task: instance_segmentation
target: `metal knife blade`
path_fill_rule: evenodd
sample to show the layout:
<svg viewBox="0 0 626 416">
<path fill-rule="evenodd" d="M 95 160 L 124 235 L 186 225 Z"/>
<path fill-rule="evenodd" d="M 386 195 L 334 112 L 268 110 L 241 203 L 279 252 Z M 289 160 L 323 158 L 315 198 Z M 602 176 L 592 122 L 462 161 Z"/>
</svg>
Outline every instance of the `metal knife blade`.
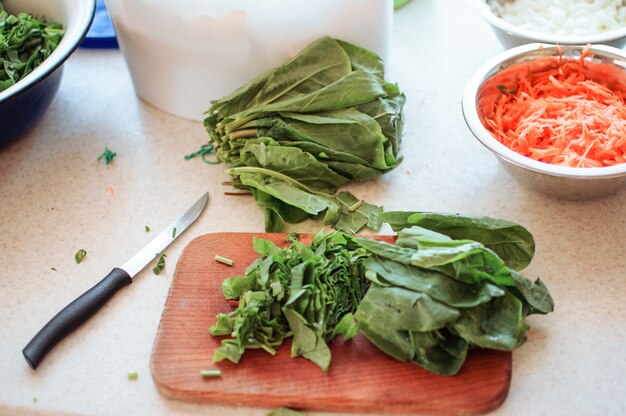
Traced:
<svg viewBox="0 0 626 416">
<path fill-rule="evenodd" d="M 144 268 L 176 238 L 181 234 L 199 217 L 208 201 L 208 193 L 205 193 L 197 202 L 165 229 L 155 238 L 125 263 L 120 268 L 128 273 L 132 279 L 133 277 Z"/>
<path fill-rule="evenodd" d="M 27 345 L 22 351 L 25 358 L 31 368 L 35 369 L 53 347 L 65 337 L 96 313 L 119 290 L 132 282 L 132 278 L 146 266 L 174 240 L 186 230 L 201 214 L 208 201 L 208 193 L 205 193 L 198 201 L 168 227 L 130 259 L 119 268 L 115 268 L 102 280 L 63 309 L 44 326 Z"/>
</svg>

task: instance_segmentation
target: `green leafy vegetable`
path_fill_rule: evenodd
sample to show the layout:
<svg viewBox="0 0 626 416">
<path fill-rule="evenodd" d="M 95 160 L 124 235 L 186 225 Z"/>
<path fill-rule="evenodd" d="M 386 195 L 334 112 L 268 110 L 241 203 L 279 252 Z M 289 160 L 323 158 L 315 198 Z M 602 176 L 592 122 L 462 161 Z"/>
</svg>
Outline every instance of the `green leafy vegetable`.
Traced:
<svg viewBox="0 0 626 416">
<path fill-rule="evenodd" d="M 349 340 L 361 332 L 382 351 L 398 360 L 411 361 L 438 374 L 453 375 L 460 371 L 470 348 L 477 347 L 510 351 L 524 343 L 528 326 L 524 319 L 532 313 L 545 314 L 553 310 L 554 304 L 547 288 L 541 281 L 531 282 L 510 266 L 529 263 L 534 251 L 534 241 L 526 229 L 516 224 L 486 217 L 468 217 L 455 214 L 397 213 L 382 215 L 398 230 L 396 244 L 391 244 L 372 239 L 354 237 L 339 231 L 317 234 L 309 247 L 294 239 L 288 239 L 289 247 L 280 248 L 270 241 L 254 238 L 253 247 L 260 257 L 247 268 L 245 275 L 226 279 L 221 286 L 226 299 L 238 299 L 238 307 L 230 313 L 218 315 L 216 324 L 209 329 L 213 335 L 228 336 L 214 355 L 214 362 L 226 359 L 238 363 L 246 348 L 262 348 L 273 355 L 286 337 L 292 337 L 292 356 L 303 356 L 327 371 L 332 355 L 328 345 L 338 334 Z M 350 199 L 355 211 L 363 205 Z"/>
<path fill-rule="evenodd" d="M 237 364 L 246 348 L 261 348 L 273 355 L 286 337 L 293 336 L 291 356 L 303 356 L 327 371 L 330 363 L 331 354 L 328 345 L 338 334 L 350 339 L 358 331 L 352 316 L 365 292 L 368 282 L 364 277 L 362 264 L 367 253 L 353 242 L 352 238 L 336 230 L 328 234 L 319 233 L 308 247 L 295 239 L 288 248 L 279 248 L 269 241 L 255 238 L 253 242 L 254 249 L 261 256 L 247 268 L 245 276 L 232 277 L 223 281 L 222 290 L 227 299 L 238 299 L 239 305 L 233 312 L 218 315 L 216 324 L 209 329 L 213 335 L 231 335 L 222 341 L 222 346 L 215 352 L 214 361 L 229 360 Z"/>
<path fill-rule="evenodd" d="M 523 344 L 528 327 L 524 318 L 531 313 L 547 313 L 553 311 L 553 302 L 546 286 L 540 281 L 533 283 L 514 270 L 507 267 L 497 254 L 479 242 L 470 240 L 455 240 L 444 234 L 417 226 L 400 229 L 395 245 L 357 237 L 356 242 L 373 254 L 365 263 L 366 277 L 373 282 L 355 314 L 360 330 L 382 351 L 401 361 L 412 361 L 433 372 L 449 375 L 456 374 L 460 369 L 471 346 L 509 351 Z M 453 214 L 447 218 L 441 215 L 432 228 L 455 230 L 459 227 L 470 230 L 467 234 L 477 233 L 486 241 L 495 241 L 502 231 L 499 226 L 488 231 L 483 225 L 495 223 L 485 218 L 477 223 L 474 218 L 461 219 Z M 512 246 L 526 246 L 526 241 L 508 242 Z"/>
<path fill-rule="evenodd" d="M 165 253 L 157 253 L 158 259 L 157 264 L 154 266 L 152 270 L 153 270 L 154 274 L 159 275 L 165 267 L 166 265 L 166 257 L 167 257 Z"/>
<path fill-rule="evenodd" d="M 105 147 L 105 148 L 104 152 L 96 159 L 99 161 L 104 158 L 106 165 L 110 164 L 117 155 L 117 153 L 112 151 Z"/>
<path fill-rule="evenodd" d="M 509 221 L 487 217 L 470 216 L 458 214 L 422 212 L 385 212 L 382 216 L 382 221 L 390 224 L 392 228 L 396 231 L 415 225 L 443 234 L 454 239 L 465 239 L 477 241 L 493 251 L 511 268 L 515 270 L 520 270 L 526 267 L 534 256 L 535 244 L 533 236 L 527 229 L 520 225 Z"/>
<path fill-rule="evenodd" d="M 405 98 L 396 85 L 384 81 L 384 65 L 376 54 L 352 44 L 327 37 L 323 37 L 309 45 L 295 57 L 284 64 L 260 76 L 220 100 L 212 101 L 205 124 L 210 137 L 210 145 L 219 160 L 230 166 L 227 173 L 234 177 L 234 186 L 251 192 L 259 206 L 265 209 L 265 227 L 267 231 L 281 231 L 286 223 L 297 223 L 314 216 L 324 214 L 324 223 L 347 232 L 355 232 L 366 226 L 375 230 L 380 228 L 380 208 L 363 202 L 346 192 L 337 194 L 338 189 L 349 182 L 373 179 L 395 167 L 400 161 L 399 153 L 402 125 L 402 110 Z"/>
<path fill-rule="evenodd" d="M 47 58 L 56 48 L 63 37 L 64 31 L 61 24 L 45 21 L 27 13 L 10 14 L 0 2 L 0 92 L 10 87 L 29 74 Z"/>
<path fill-rule="evenodd" d="M 87 254 L 86 250 L 82 249 L 81 249 L 77 251 L 75 255 L 75 260 L 76 264 L 80 264 L 83 260 L 84 258 Z"/>
<path fill-rule="evenodd" d="M 134 380 L 138 379 L 138 372 L 134 371 L 129 371 L 127 375 L 128 380 Z"/>
<path fill-rule="evenodd" d="M 146 232 L 150 232 L 150 230 L 151 230 L 149 226 L 145 226 L 145 230 Z"/>
</svg>

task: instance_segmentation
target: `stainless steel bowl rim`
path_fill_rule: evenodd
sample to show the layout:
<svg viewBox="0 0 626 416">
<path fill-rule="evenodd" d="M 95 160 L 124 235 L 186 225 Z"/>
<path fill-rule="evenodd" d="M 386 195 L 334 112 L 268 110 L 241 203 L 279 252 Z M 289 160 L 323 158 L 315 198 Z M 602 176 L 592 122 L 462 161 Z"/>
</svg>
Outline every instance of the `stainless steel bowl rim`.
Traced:
<svg viewBox="0 0 626 416">
<path fill-rule="evenodd" d="M 531 53 L 556 54 L 560 48 L 564 53 L 573 50 L 581 50 L 586 46 L 564 45 L 557 45 L 535 43 L 524 45 L 507 50 L 495 56 L 482 65 L 467 82 L 464 89 L 462 99 L 462 110 L 465 121 L 473 134 L 482 144 L 501 158 L 518 166 L 537 172 L 554 176 L 585 179 L 607 179 L 626 175 L 626 163 L 606 167 L 588 168 L 565 167 L 537 161 L 522 155 L 510 149 L 501 143 L 485 128 L 480 119 L 476 107 L 476 103 L 478 92 L 483 83 L 493 75 L 496 69 L 507 62 Z M 626 67 L 626 53 L 620 49 L 603 45 L 590 45 L 590 50 L 597 56 L 605 57 L 614 60 L 621 60 Z"/>
<path fill-rule="evenodd" d="M 530 41 L 565 45 L 563 44 L 603 44 L 626 36 L 626 27 L 592 35 L 580 35 L 574 36 L 554 35 L 528 30 L 514 25 L 506 21 L 495 14 L 484 0 L 469 0 L 470 4 L 477 13 L 485 20 L 493 26 L 513 36 L 524 38 Z"/>
</svg>

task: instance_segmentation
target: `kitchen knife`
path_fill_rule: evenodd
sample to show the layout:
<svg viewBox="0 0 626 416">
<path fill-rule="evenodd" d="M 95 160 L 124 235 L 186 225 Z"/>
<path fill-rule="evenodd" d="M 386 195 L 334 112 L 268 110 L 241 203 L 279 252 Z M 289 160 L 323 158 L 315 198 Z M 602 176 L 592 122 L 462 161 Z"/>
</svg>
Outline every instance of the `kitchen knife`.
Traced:
<svg viewBox="0 0 626 416">
<path fill-rule="evenodd" d="M 41 329 L 22 351 L 26 361 L 34 370 L 54 346 L 93 315 L 119 290 L 132 282 L 132 278 L 150 263 L 176 238 L 186 230 L 199 216 L 208 202 L 208 193 L 205 193 L 197 202 L 148 244 L 119 268 L 115 268 L 102 280 L 63 309 Z"/>
</svg>

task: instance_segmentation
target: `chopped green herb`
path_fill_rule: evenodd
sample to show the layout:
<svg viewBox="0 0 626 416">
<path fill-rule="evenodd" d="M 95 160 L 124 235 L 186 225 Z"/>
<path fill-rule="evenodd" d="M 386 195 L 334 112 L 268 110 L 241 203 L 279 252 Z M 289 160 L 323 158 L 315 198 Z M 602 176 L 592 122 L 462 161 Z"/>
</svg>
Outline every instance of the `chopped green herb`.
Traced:
<svg viewBox="0 0 626 416">
<path fill-rule="evenodd" d="M 219 161 L 211 161 L 206 158 L 206 155 L 211 155 L 215 154 L 215 150 L 213 144 L 205 144 L 197 151 L 184 156 L 185 161 L 200 155 L 202 159 L 205 163 L 212 165 L 222 163 Z"/>
<path fill-rule="evenodd" d="M 215 255 L 215 260 L 217 261 L 225 264 L 231 266 L 234 264 L 234 261 L 232 260 L 219 255 Z"/>
<path fill-rule="evenodd" d="M 0 92 L 10 87 L 29 74 L 38 66 L 55 50 L 64 34 L 63 26 L 58 23 L 48 22 L 38 19 L 27 13 L 20 13 L 13 15 L 6 11 L 0 2 Z"/>
<path fill-rule="evenodd" d="M 165 268 L 166 264 L 165 258 L 167 257 L 165 253 L 158 253 L 155 255 L 159 256 L 157 263 L 153 268 L 153 272 L 157 275 L 159 275 L 164 268 Z"/>
<path fill-rule="evenodd" d="M 135 371 L 132 371 L 128 372 L 127 376 L 129 380 L 136 380 L 138 377 L 138 373 Z"/>
<path fill-rule="evenodd" d="M 288 243 L 292 243 L 296 241 L 299 241 L 299 234 L 296 232 L 290 232 L 285 239 L 286 242 Z"/>
<path fill-rule="evenodd" d="M 397 10 L 403 7 L 408 4 L 411 0 L 394 0 L 394 10 Z"/>
<path fill-rule="evenodd" d="M 99 156 L 97 160 L 99 161 L 104 158 L 106 165 L 110 164 L 117 155 L 117 153 L 112 151 L 105 147 L 105 149 L 103 153 Z"/>
<path fill-rule="evenodd" d="M 299 411 L 288 408 L 282 407 L 273 410 L 267 415 L 270 416 L 303 416 L 307 414 L 303 411 Z"/>
<path fill-rule="evenodd" d="M 353 204 L 352 205 L 348 207 L 348 211 L 353 212 L 355 211 L 363 205 L 364 201 L 363 200 L 359 200 Z"/>
<path fill-rule="evenodd" d="M 174 239 L 176 236 L 177 232 L 177 228 L 175 226 L 172 231 L 172 238 Z"/>
<path fill-rule="evenodd" d="M 354 321 L 349 322 L 370 282 L 365 278 L 363 265 L 368 253 L 356 244 L 354 238 L 338 231 L 328 234 L 318 233 L 309 246 L 297 241 L 285 248 L 279 248 L 273 242 L 258 238 L 253 238 L 253 248 L 261 256 L 247 268 L 245 276 L 225 279 L 221 286 L 225 298 L 239 301 L 236 309 L 228 313 L 218 315 L 216 324 L 210 328 L 210 333 L 217 336 L 230 335 L 214 353 L 213 360 L 217 362 L 226 359 L 237 364 L 247 348 L 261 348 L 273 355 L 286 338 L 292 337 L 292 356 L 303 356 L 319 366 L 323 371 L 327 371 L 330 365 L 331 353 L 328 345 L 339 335 L 348 338 L 355 335 Z"/>
<path fill-rule="evenodd" d="M 200 373 L 200 375 L 204 378 L 216 377 L 220 377 L 222 374 L 221 370 L 201 370 Z"/>
<path fill-rule="evenodd" d="M 149 226 L 145 226 L 145 230 L 146 232 L 150 232 L 150 230 L 151 230 Z"/>
<path fill-rule="evenodd" d="M 75 262 L 78 264 L 82 262 L 87 253 L 84 249 L 81 249 L 77 251 L 75 255 Z"/>
<path fill-rule="evenodd" d="M 509 90 L 508 91 L 505 85 L 497 85 L 496 87 L 501 93 L 505 94 L 509 94 L 513 95 L 516 93 L 516 89 L 514 88 L 512 88 Z"/>
</svg>

